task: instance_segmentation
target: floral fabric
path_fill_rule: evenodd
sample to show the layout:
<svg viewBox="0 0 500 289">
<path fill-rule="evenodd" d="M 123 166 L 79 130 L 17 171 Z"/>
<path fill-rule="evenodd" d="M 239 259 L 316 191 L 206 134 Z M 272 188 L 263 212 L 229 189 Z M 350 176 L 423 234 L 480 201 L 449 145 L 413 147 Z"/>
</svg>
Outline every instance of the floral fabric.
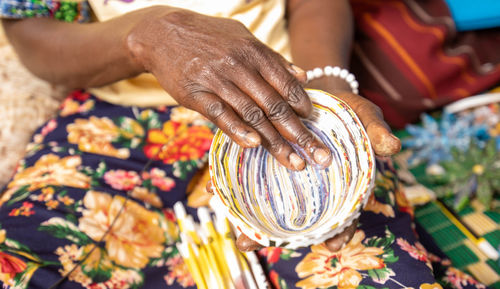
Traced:
<svg viewBox="0 0 500 289">
<path fill-rule="evenodd" d="M 89 20 L 89 11 L 90 9 L 87 1 L 79 0 L 80 1 L 70 0 L 0 0 L 0 18 L 13 18 L 18 19 L 22 18 L 43 17 L 49 17 L 68 22 L 84 22 Z"/>
<path fill-rule="evenodd" d="M 59 288 L 194 288 L 194 282 L 175 246 L 179 235 L 172 207 L 177 200 L 186 203 L 190 182 L 204 165 L 215 127 L 199 115 L 182 107 L 171 107 L 153 110 L 116 106 L 99 100 L 85 92 L 76 92 L 64 101 L 58 117 L 51 120 L 34 135 L 25 159 L 21 162 L 13 179 L 4 189 L 0 202 L 0 280 L 6 288 L 48 288 L 59 281 Z M 467 275 L 453 268 L 443 270 L 444 279 L 436 279 L 431 262 L 447 265 L 447 261 L 429 253 L 419 242 L 412 226 L 412 211 L 401 192 L 390 163 L 379 162 L 376 188 L 361 218 L 359 227 L 352 240 L 338 252 L 329 252 L 323 243 L 295 251 L 278 248 L 265 248 L 258 252 L 273 288 L 410 288 L 429 289 L 455 285 L 459 288 L 485 288 Z M 60 281 L 66 274 L 68 279 Z"/>
</svg>

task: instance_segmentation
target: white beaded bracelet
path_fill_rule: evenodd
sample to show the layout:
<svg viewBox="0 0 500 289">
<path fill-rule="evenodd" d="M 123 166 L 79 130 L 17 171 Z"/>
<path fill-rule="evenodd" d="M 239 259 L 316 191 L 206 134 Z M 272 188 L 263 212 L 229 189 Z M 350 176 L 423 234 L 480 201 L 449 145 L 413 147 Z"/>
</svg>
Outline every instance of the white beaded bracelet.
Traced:
<svg viewBox="0 0 500 289">
<path fill-rule="evenodd" d="M 354 94 L 358 94 L 359 92 L 358 90 L 359 84 L 355 78 L 355 76 L 346 69 L 341 68 L 337 66 L 331 67 L 333 66 L 325 66 L 323 69 L 318 67 L 313 69 L 306 72 L 307 76 L 307 82 L 325 76 L 331 76 L 338 77 L 346 81 L 350 86 Z"/>
</svg>

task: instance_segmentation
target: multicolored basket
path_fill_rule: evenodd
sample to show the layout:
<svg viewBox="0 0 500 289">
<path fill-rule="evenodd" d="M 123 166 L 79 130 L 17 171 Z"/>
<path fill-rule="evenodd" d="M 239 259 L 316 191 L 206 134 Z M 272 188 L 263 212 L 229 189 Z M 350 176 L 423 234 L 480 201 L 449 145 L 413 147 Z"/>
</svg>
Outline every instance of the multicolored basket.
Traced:
<svg viewBox="0 0 500 289">
<path fill-rule="evenodd" d="M 211 177 L 216 193 L 211 202 L 212 208 L 224 212 L 233 225 L 240 231 L 263 246 L 280 246 L 293 249 L 322 242 L 341 232 L 355 220 L 366 203 L 374 185 L 375 161 L 369 138 L 360 121 L 351 108 L 337 97 L 318 90 L 307 90 L 313 104 L 313 112 L 311 118 L 303 120 L 307 127 L 330 148 L 333 156 L 332 164 L 327 169 L 321 169 L 311 163 L 302 171 L 291 171 L 281 165 L 262 147 L 246 149 L 239 146 L 220 130 L 216 133 L 210 150 L 209 163 Z"/>
</svg>

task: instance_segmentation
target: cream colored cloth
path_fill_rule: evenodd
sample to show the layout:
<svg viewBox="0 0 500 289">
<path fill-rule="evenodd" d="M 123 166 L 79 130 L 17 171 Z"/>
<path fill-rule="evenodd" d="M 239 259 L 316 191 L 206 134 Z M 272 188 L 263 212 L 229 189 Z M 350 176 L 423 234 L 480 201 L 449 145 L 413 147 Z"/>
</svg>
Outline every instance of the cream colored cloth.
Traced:
<svg viewBox="0 0 500 289">
<path fill-rule="evenodd" d="M 0 145 L 0 187 L 6 184 L 13 174 L 17 163 L 25 154 L 25 148 L 29 141 L 34 131 L 51 117 L 55 116 L 58 108 L 65 93 L 60 87 L 55 87 L 31 74 L 22 64 L 15 53 L 14 50 L 7 40 L 0 24 Z"/>
<path fill-rule="evenodd" d="M 167 5 L 191 10 L 205 15 L 235 19 L 241 22 L 261 41 L 290 60 L 290 51 L 288 34 L 286 30 L 285 11 L 285 0 L 137 0 L 130 2 L 126 2 L 119 0 L 90 0 L 91 7 L 99 21 L 105 21 L 134 10 L 157 5 Z M 135 78 L 121 81 L 105 87 L 90 90 L 100 98 L 115 104 L 143 106 L 172 105 L 177 103 L 159 85 L 154 77 L 149 74 L 144 74 Z"/>
</svg>

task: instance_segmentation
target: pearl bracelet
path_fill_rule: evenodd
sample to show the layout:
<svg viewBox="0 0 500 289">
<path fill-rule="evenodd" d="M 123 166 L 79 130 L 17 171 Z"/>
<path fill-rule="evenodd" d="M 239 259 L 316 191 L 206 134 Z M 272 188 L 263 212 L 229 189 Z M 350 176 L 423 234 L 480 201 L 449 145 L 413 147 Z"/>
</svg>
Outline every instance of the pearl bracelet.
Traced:
<svg viewBox="0 0 500 289">
<path fill-rule="evenodd" d="M 358 94 L 358 90 L 359 84 L 355 78 L 355 76 L 346 69 L 343 69 L 337 66 L 331 67 L 333 66 L 325 66 L 323 69 L 318 67 L 313 69 L 306 72 L 307 76 L 307 82 L 325 76 L 331 76 L 338 77 L 344 80 L 349 84 L 351 88 L 353 93 Z"/>
</svg>

